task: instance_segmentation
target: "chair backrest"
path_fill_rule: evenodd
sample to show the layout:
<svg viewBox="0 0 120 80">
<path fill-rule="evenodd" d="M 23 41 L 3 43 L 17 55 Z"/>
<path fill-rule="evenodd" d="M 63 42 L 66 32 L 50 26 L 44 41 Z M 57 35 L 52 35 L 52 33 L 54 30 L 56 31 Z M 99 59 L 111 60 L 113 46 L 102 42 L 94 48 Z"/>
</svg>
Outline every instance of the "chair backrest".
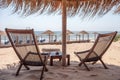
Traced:
<svg viewBox="0 0 120 80">
<path fill-rule="evenodd" d="M 32 29 L 26 30 L 28 29 L 9 29 L 7 28 L 5 29 L 9 40 L 13 48 L 17 55 L 20 60 L 23 60 L 28 53 L 33 53 L 38 55 L 33 57 L 33 55 L 31 56 L 29 56 L 29 60 L 34 61 L 36 61 L 38 59 L 42 62 L 43 62 L 42 58 L 40 54 L 39 47 L 38 49 L 37 43 L 34 32 L 34 30 Z"/>
<path fill-rule="evenodd" d="M 111 44 L 115 37 L 117 33 L 118 32 L 110 32 L 112 33 L 100 34 L 99 34 L 90 52 L 90 55 L 89 53 L 87 57 L 92 58 L 98 56 L 100 59 L 102 57 Z"/>
</svg>

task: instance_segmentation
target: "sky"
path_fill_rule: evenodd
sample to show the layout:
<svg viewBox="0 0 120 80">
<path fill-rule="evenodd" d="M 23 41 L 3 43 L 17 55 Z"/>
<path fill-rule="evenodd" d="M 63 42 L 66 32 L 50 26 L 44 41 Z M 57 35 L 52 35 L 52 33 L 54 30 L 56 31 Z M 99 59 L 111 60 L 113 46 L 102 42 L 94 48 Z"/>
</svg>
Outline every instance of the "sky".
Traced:
<svg viewBox="0 0 120 80">
<path fill-rule="evenodd" d="M 34 15 L 36 14 L 32 15 L 31 15 L 27 17 L 22 16 L 15 13 L 13 15 L 11 9 L 7 8 L 9 9 L 0 9 L 0 30 L 4 30 L 6 28 L 12 28 L 21 29 L 32 28 L 36 31 L 44 31 L 49 29 L 53 31 L 61 31 L 62 29 L 62 15 Z M 83 30 L 90 31 L 120 31 L 120 15 L 116 14 L 116 15 L 111 12 L 108 13 L 102 17 L 98 17 L 94 19 L 84 19 L 84 20 L 79 17 L 80 16 L 71 17 L 67 17 L 67 29 L 73 31 L 79 31 Z"/>
</svg>

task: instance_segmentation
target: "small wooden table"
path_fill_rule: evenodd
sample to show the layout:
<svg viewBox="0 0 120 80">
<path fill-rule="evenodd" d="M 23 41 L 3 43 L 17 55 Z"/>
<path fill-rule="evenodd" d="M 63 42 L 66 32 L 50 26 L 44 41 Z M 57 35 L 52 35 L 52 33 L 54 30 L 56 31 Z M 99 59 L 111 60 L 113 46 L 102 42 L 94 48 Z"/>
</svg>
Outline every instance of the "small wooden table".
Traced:
<svg viewBox="0 0 120 80">
<path fill-rule="evenodd" d="M 55 59 L 57 59 L 61 60 L 62 58 L 62 53 L 60 52 L 51 52 L 50 55 L 50 66 L 53 66 L 53 60 Z M 70 65 L 70 55 L 68 53 L 66 56 L 67 61 L 67 65 Z"/>
<path fill-rule="evenodd" d="M 43 47 L 42 52 L 49 52 L 49 53 L 57 51 L 56 52 L 60 51 L 60 49 L 56 48 L 44 48 Z"/>
</svg>

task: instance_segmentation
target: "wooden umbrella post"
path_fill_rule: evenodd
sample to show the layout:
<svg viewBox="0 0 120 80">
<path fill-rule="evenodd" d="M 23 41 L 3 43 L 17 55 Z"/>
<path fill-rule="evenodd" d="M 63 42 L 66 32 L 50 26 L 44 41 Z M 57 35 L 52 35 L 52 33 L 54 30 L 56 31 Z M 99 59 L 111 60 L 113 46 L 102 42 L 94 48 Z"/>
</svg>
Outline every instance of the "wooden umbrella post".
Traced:
<svg viewBox="0 0 120 80">
<path fill-rule="evenodd" d="M 48 33 L 49 39 L 49 44 L 50 42 L 50 41 L 51 37 L 50 39 L 51 35 L 49 34 Z"/>
<path fill-rule="evenodd" d="M 66 0 L 62 0 L 62 65 L 65 66 L 66 64 L 66 27 L 67 21 L 66 8 Z"/>
<path fill-rule="evenodd" d="M 1 44 L 1 34 L 0 36 L 0 46 Z"/>
</svg>

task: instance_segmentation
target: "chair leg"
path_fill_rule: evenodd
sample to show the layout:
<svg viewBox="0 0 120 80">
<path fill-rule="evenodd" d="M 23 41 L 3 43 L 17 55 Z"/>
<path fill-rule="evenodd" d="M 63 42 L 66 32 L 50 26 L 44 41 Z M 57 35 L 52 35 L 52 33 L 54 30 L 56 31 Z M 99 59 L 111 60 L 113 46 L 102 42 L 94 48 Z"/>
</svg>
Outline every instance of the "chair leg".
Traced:
<svg viewBox="0 0 120 80">
<path fill-rule="evenodd" d="M 109 69 L 108 68 L 102 60 L 100 58 L 100 60 L 103 65 L 105 69 Z"/>
<path fill-rule="evenodd" d="M 84 65 L 89 72 L 90 70 L 86 64 L 84 63 L 86 62 L 82 62 L 78 65 L 81 66 L 83 63 Z"/>
<path fill-rule="evenodd" d="M 16 76 L 20 75 L 19 74 L 19 72 L 23 64 L 20 64 L 20 65 L 16 73 Z"/>
<path fill-rule="evenodd" d="M 41 80 L 43 79 L 44 70 L 46 69 L 45 65 L 44 65 L 41 72 L 40 79 Z"/>
<path fill-rule="evenodd" d="M 59 61 L 61 61 L 61 58 L 59 58 Z"/>
<path fill-rule="evenodd" d="M 24 63 L 25 68 L 28 70 L 30 70 L 30 68 L 26 65 Z"/>
<path fill-rule="evenodd" d="M 47 73 L 48 70 L 46 66 L 45 65 L 45 69 L 44 69 Z"/>
<path fill-rule="evenodd" d="M 44 61 L 45 64 L 44 65 L 45 69 L 44 69 L 47 73 L 48 70 L 46 66 L 47 62 L 46 55 Z"/>
<path fill-rule="evenodd" d="M 84 63 L 80 62 L 82 63 L 79 63 L 79 67 L 80 66 Z"/>
<path fill-rule="evenodd" d="M 90 70 L 86 64 L 84 63 L 83 63 L 87 70 L 90 71 Z"/>
<path fill-rule="evenodd" d="M 103 65 L 105 69 L 109 69 L 108 68 L 102 60 L 100 58 L 100 60 Z"/>
</svg>

